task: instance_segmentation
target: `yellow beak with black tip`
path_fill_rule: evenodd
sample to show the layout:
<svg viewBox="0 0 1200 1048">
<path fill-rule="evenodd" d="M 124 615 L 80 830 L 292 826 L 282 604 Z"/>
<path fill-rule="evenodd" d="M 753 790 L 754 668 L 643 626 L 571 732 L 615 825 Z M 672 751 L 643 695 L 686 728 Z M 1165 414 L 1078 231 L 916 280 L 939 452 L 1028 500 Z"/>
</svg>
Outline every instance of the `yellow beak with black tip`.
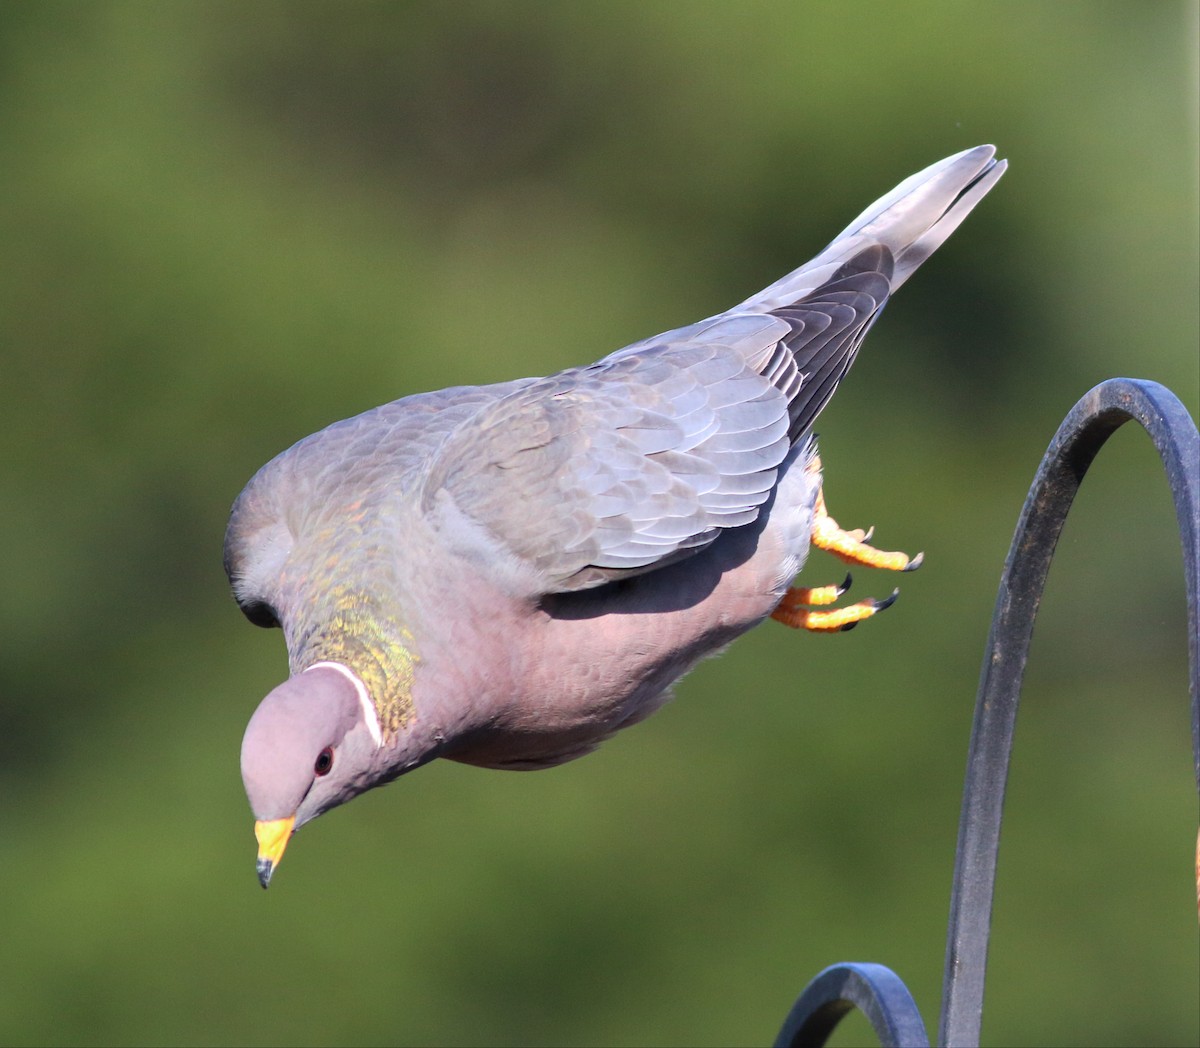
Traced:
<svg viewBox="0 0 1200 1048">
<path fill-rule="evenodd" d="M 281 819 L 255 822 L 255 834 L 259 845 L 256 867 L 259 881 L 264 889 L 268 887 L 275 868 L 281 859 L 293 831 L 295 815 Z"/>
</svg>

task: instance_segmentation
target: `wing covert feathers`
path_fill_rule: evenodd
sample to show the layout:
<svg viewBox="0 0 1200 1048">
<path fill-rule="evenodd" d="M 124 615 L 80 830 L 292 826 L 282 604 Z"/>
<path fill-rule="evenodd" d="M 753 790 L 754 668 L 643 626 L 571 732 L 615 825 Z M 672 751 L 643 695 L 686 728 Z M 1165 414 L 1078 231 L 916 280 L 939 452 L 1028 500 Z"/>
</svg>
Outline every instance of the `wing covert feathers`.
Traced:
<svg viewBox="0 0 1200 1048">
<path fill-rule="evenodd" d="M 355 483 L 371 498 L 412 498 L 449 549 L 465 554 L 528 595 L 585 588 L 661 566 L 701 550 L 727 529 L 752 523 L 771 494 L 787 451 L 806 436 L 856 357 L 860 344 L 892 293 L 947 238 L 1006 169 L 991 146 L 980 146 L 941 161 L 912 176 L 863 212 L 813 260 L 725 313 L 629 346 L 590 366 L 491 387 L 469 387 L 406 398 L 316 433 L 263 468 L 238 500 L 227 537 L 227 569 L 247 614 L 271 599 L 271 581 L 291 545 L 293 521 L 320 511 L 321 501 Z"/>
</svg>

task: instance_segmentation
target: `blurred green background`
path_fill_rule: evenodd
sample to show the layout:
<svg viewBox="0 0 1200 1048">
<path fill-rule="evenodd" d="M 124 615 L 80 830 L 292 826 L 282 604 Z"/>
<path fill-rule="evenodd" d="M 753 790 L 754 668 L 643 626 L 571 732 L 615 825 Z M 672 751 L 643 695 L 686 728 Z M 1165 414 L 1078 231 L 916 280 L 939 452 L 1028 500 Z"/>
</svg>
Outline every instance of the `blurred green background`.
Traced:
<svg viewBox="0 0 1200 1048">
<path fill-rule="evenodd" d="M 835 960 L 873 960 L 895 967 L 935 1024 L 960 792 L 974 693 L 1001 565 L 1031 476 L 1060 418 L 1092 384 L 1118 373 L 1160 380 L 1198 409 L 1197 4 L 1183 3 L 80 3 L 0 5 L 0 326 L 3 492 L 0 502 L 0 1043 L 13 1044 L 741 1045 L 769 1041 L 808 978 Z M 543 774 L 503 774 L 438 763 L 321 820 L 296 839 L 270 893 L 260 891 L 237 760 L 242 729 L 259 698 L 287 672 L 281 634 L 251 629 L 228 596 L 220 562 L 227 507 L 258 465 L 319 426 L 413 391 L 550 372 L 727 307 L 807 259 L 867 203 L 925 164 L 979 142 L 996 142 L 1012 170 L 945 247 L 896 298 L 820 426 L 832 512 L 848 526 L 876 523 L 882 545 L 927 552 L 895 610 L 845 637 L 799 636 L 769 622 L 686 680 L 674 704 L 584 760 Z M 1184 590 L 1170 498 L 1150 442 L 1127 426 L 1098 458 L 1061 540 L 1032 653 L 1007 811 L 984 1026 L 987 1044 L 1196 1044 L 1200 1029 Z M 840 578 L 837 562 L 814 554 L 806 580 Z M 895 580 L 860 571 L 856 591 L 884 595 Z M 860 1019 L 838 1032 L 842 1044 L 867 1035 Z"/>
</svg>

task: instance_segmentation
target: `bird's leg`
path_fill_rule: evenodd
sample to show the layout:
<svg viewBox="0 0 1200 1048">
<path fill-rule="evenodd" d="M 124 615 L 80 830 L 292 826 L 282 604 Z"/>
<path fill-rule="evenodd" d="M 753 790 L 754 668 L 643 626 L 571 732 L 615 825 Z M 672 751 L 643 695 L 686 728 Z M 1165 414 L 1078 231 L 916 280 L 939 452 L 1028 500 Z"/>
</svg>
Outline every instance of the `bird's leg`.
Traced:
<svg viewBox="0 0 1200 1048">
<path fill-rule="evenodd" d="M 833 603 L 848 587 L 850 580 L 849 575 L 842 586 L 827 586 L 811 588 L 791 587 L 770 617 L 790 627 L 817 632 L 842 632 L 850 630 L 860 622 L 889 607 L 896 599 L 899 591 L 894 591 L 889 597 L 881 601 L 870 598 L 844 607 L 827 610 L 816 610 L 808 605 Z"/>
<path fill-rule="evenodd" d="M 897 551 L 882 551 L 867 543 L 874 529 L 846 531 L 840 527 L 827 511 L 822 489 L 818 489 L 814 512 L 814 522 L 810 540 L 813 546 L 827 551 L 849 564 L 904 572 L 916 570 L 923 561 L 923 552 L 911 558 L 905 553 Z"/>
<path fill-rule="evenodd" d="M 841 586 L 803 587 L 790 587 L 771 617 L 793 628 L 801 628 L 816 632 L 835 632 L 849 630 L 857 624 L 890 606 L 896 599 L 898 591 L 881 601 L 870 598 L 845 607 L 827 610 L 814 610 L 815 607 L 834 603 L 850 586 L 851 578 L 849 573 Z M 822 488 L 818 488 L 814 509 L 811 543 L 848 563 L 896 571 L 913 571 L 923 563 L 923 553 L 912 557 L 897 551 L 882 551 L 868 544 L 873 529 L 846 531 L 828 514 Z M 821 468 L 819 456 L 814 456 L 806 468 L 818 476 Z"/>
</svg>

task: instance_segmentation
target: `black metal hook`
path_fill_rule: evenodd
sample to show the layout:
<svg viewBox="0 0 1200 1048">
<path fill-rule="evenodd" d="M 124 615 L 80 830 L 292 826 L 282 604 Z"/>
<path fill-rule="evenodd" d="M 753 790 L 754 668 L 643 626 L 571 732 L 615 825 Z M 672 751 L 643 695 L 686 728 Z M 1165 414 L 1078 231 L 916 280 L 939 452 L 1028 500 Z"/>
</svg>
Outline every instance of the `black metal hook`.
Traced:
<svg viewBox="0 0 1200 1048">
<path fill-rule="evenodd" d="M 1057 541 L 1084 474 L 1105 442 L 1125 421 L 1136 421 L 1148 432 L 1162 460 L 1172 491 L 1183 550 L 1187 589 L 1193 746 L 1197 782 L 1200 789 L 1200 626 L 1197 619 L 1200 596 L 1200 433 L 1179 399 L 1165 387 L 1151 381 L 1113 378 L 1091 389 L 1066 416 L 1046 451 L 1022 510 L 1003 572 L 981 676 L 969 751 L 950 912 L 939 1043 L 946 1045 L 978 1045 L 1002 810 L 1019 696 L 1036 615 Z"/>
<path fill-rule="evenodd" d="M 1200 791 L 1200 432 L 1179 399 L 1168 389 L 1153 381 L 1116 378 L 1101 383 L 1084 395 L 1064 419 L 1044 455 L 1021 512 L 1003 572 L 982 670 L 970 743 L 952 891 L 938 1043 L 949 1046 L 978 1046 L 1002 812 L 1018 704 L 1035 619 L 1058 538 L 1083 477 L 1108 437 L 1125 422 L 1136 421 L 1146 430 L 1161 457 L 1174 500 L 1186 574 L 1193 748 L 1197 787 Z M 883 1044 L 929 1044 L 919 1013 L 900 977 L 880 965 L 842 964 L 826 969 L 809 984 L 791 1011 L 776 1045 L 820 1045 L 850 1008 L 859 1007 L 866 1013 Z"/>
<path fill-rule="evenodd" d="M 904 982 L 890 969 L 880 964 L 847 962 L 826 968 L 812 980 L 795 1003 L 775 1043 L 775 1048 L 819 1048 L 843 1017 L 855 1006 L 865 1014 L 884 1048 L 925 1048 L 930 1043 L 918 1009 Z"/>
</svg>

